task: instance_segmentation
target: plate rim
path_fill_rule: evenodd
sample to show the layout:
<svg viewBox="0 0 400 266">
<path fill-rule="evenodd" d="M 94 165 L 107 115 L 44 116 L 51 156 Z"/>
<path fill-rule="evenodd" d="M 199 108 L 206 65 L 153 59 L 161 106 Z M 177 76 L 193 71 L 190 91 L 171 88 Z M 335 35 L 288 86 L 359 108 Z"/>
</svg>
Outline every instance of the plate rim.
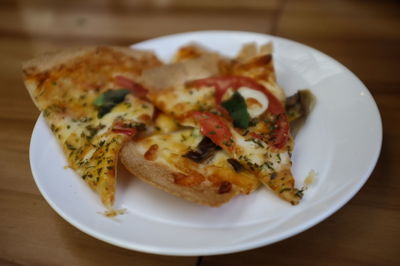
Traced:
<svg viewBox="0 0 400 266">
<path fill-rule="evenodd" d="M 192 34 L 198 35 L 217 34 L 240 34 L 257 35 L 261 37 L 267 37 L 273 40 L 280 40 L 294 44 L 311 50 L 328 58 L 351 75 L 351 78 L 356 80 L 363 86 L 363 90 L 367 93 L 375 110 L 375 114 L 379 125 L 377 129 L 378 137 L 373 155 L 370 159 L 371 163 L 368 168 L 364 170 L 364 175 L 360 177 L 360 181 L 346 194 L 347 196 L 340 199 L 334 206 L 323 212 L 312 220 L 294 227 L 286 231 L 286 234 L 282 234 L 274 238 L 267 238 L 247 243 L 232 244 L 227 247 L 223 246 L 218 249 L 211 250 L 207 250 L 203 248 L 195 248 L 179 250 L 166 247 L 162 248 L 149 245 L 133 245 L 108 236 L 83 225 L 77 220 L 70 217 L 60 208 L 53 202 L 51 198 L 40 184 L 39 179 L 39 174 L 35 167 L 33 157 L 34 147 L 34 139 L 37 137 L 39 124 L 41 120 L 45 123 L 42 113 L 41 113 L 34 126 L 30 141 L 29 152 L 29 158 L 32 175 L 36 185 L 43 196 L 52 209 L 57 213 L 65 220 L 79 230 L 99 240 L 124 248 L 153 254 L 181 256 L 191 256 L 212 255 L 225 254 L 248 250 L 274 243 L 298 234 L 316 225 L 330 216 L 341 208 L 357 194 L 367 181 L 371 175 L 378 161 L 382 146 L 383 137 L 382 120 L 378 106 L 370 92 L 363 82 L 350 70 L 337 60 L 326 54 L 310 46 L 288 39 L 268 34 L 245 31 L 217 30 L 210 30 L 206 31 L 194 31 L 177 33 L 158 37 L 146 40 L 131 45 L 132 49 L 137 45 L 146 45 L 146 42 L 151 42 L 163 39 L 181 37 Z"/>
</svg>

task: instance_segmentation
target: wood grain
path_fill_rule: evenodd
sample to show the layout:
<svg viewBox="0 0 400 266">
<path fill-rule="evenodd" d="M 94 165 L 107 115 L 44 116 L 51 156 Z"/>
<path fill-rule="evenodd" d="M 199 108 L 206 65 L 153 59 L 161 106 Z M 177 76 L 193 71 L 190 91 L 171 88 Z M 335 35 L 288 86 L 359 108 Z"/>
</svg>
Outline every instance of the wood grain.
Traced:
<svg viewBox="0 0 400 266">
<path fill-rule="evenodd" d="M 0 4 L 0 206 L 0 265 L 244 265 L 400 265 L 400 195 L 400 127 L 398 122 L 400 115 L 400 5 L 398 1 L 348 0 L 321 1 L 317 0 L 235 0 L 195 0 L 191 1 L 177 0 L 117 0 L 58 1 L 44 0 L 2 0 Z M 301 42 L 325 52 L 349 68 L 366 84 L 376 101 L 381 113 L 384 130 L 382 150 L 378 163 L 369 180 L 356 196 L 343 208 L 320 224 L 296 236 L 271 245 L 248 251 L 226 255 L 198 257 L 178 257 L 153 255 L 121 249 L 95 239 L 81 232 L 66 222 L 53 211 L 40 194 L 31 175 L 28 156 L 30 136 L 35 122 L 39 113 L 32 103 L 22 83 L 20 70 L 21 62 L 45 51 L 74 46 L 106 44 L 128 45 L 145 39 L 177 32 L 210 29 L 243 30 L 274 34 Z"/>
<path fill-rule="evenodd" d="M 48 205 L 40 196 L 1 189 L 0 192 L 0 201 L 10 203 L 0 205 L 0 212 L 8 214 L 2 218 L 3 225 L 0 229 L 0 257 L 5 261 L 19 265 L 132 265 L 133 262 L 136 265 L 194 265 L 195 258 L 186 257 L 160 256 L 140 253 L 119 248 L 94 239 L 87 235 L 77 230 L 60 218 Z"/>
</svg>

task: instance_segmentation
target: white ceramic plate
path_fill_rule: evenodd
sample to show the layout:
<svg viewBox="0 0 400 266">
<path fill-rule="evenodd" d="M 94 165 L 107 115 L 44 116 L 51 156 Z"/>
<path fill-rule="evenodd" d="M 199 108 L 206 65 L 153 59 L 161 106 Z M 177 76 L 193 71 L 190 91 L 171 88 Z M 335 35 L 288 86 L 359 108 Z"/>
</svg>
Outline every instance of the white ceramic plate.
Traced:
<svg viewBox="0 0 400 266">
<path fill-rule="evenodd" d="M 251 249 L 272 243 L 294 235 L 316 224 L 330 215 L 352 198 L 367 180 L 376 163 L 380 151 L 382 136 L 381 120 L 376 104 L 367 89 L 353 73 L 332 58 L 312 48 L 289 40 L 261 34 L 229 31 L 205 31 L 173 35 L 150 40 L 134 45 L 135 48 L 154 49 L 162 59 L 168 60 L 178 47 L 193 41 L 229 56 L 235 55 L 244 43 L 253 42 L 260 44 L 272 41 L 275 49 L 274 57 L 279 81 L 289 95 L 302 88 L 308 88 L 316 95 L 317 103 L 305 126 L 297 137 L 293 157 L 293 170 L 297 184 L 301 185 L 311 169 L 317 172 L 316 180 L 307 191 L 301 205 L 291 206 L 263 188 L 248 196 L 239 196 L 224 206 L 217 208 L 198 206 L 174 197 L 128 176 L 124 171 L 120 170 L 118 182 L 116 208 L 127 208 L 127 213 L 112 219 L 104 217 L 101 213 L 104 209 L 95 193 L 90 190 L 83 181 L 70 170 L 64 169 L 66 162 L 56 141 L 40 115 L 33 132 L 30 148 L 30 158 L 33 175 L 41 193 L 58 214 L 77 228 L 96 238 L 121 247 L 152 253 L 174 255 L 205 255 L 229 253 Z"/>
</svg>

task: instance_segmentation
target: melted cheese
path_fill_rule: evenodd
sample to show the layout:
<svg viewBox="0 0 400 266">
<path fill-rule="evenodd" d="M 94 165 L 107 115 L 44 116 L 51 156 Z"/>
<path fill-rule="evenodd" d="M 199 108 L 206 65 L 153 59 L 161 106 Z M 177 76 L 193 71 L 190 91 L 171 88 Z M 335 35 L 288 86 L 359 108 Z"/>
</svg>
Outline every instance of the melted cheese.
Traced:
<svg viewBox="0 0 400 266">
<path fill-rule="evenodd" d="M 180 87 L 150 94 L 149 97 L 155 105 L 160 109 L 166 113 L 171 114 L 178 117 L 190 111 L 197 110 L 206 110 L 212 108 L 215 104 L 215 99 L 214 95 L 215 89 L 211 87 L 193 88 L 187 88 L 183 86 Z"/>
<path fill-rule="evenodd" d="M 163 133 L 167 133 L 175 131 L 178 129 L 178 126 L 172 117 L 163 113 L 162 113 L 158 115 L 155 121 L 155 123 L 156 127 L 160 129 Z"/>
<path fill-rule="evenodd" d="M 268 156 L 268 149 L 266 145 L 262 141 L 258 141 L 252 138 L 248 139 L 237 133 L 235 130 L 231 130 L 233 137 L 235 145 L 234 154 L 236 158 L 243 162 L 254 164 L 260 166 L 264 164 L 265 160 Z"/>
<path fill-rule="evenodd" d="M 81 52 L 71 51 L 71 57 L 67 61 L 65 54 L 61 53 L 40 61 L 40 66 L 36 60 L 24 66 L 25 83 L 36 105 L 43 114 L 49 126 L 61 145 L 68 161 L 69 166 L 100 194 L 103 203 L 108 207 L 112 205 L 114 198 L 117 156 L 122 143 L 129 137 L 112 131 L 113 124 L 117 120 L 122 123 L 133 126 L 138 123 L 146 123 L 152 117 L 153 109 L 148 103 L 136 98 L 131 95 L 127 95 L 124 102 L 116 106 L 107 114 L 99 119 L 97 115 L 97 110 L 93 103 L 98 96 L 108 90 L 121 88 L 116 82 L 115 76 L 124 73 L 129 73 L 128 77 L 135 78 L 145 69 L 162 64 L 153 54 L 146 52 L 133 52 L 122 48 L 98 47 L 83 50 Z M 45 61 L 55 66 L 42 69 Z"/>
<path fill-rule="evenodd" d="M 251 168 L 263 171 L 264 173 L 268 173 L 277 172 L 290 168 L 290 157 L 288 151 L 283 150 L 279 151 L 271 148 L 268 144 L 259 139 L 250 137 L 247 138 L 237 133 L 235 130 L 231 130 L 233 136 L 235 148 L 233 150 L 233 156 L 243 164 Z"/>
<path fill-rule="evenodd" d="M 198 129 L 194 128 L 188 128 L 165 134 L 158 134 L 147 137 L 136 142 L 138 151 L 145 154 L 153 144 L 158 144 L 157 155 L 154 161 L 178 172 L 190 175 L 194 173 L 197 173 L 205 177 L 207 181 L 219 186 L 222 181 L 227 181 L 238 186 L 241 192 L 247 194 L 257 188 L 259 184 L 257 177 L 253 174 L 245 170 L 239 173 L 235 172 L 232 166 L 226 161 L 230 158 L 229 154 L 222 150 L 216 152 L 214 156 L 209 160 L 201 163 L 197 163 L 189 159 L 182 156 L 190 150 L 194 150 L 203 138 Z"/>
<path fill-rule="evenodd" d="M 115 173 L 118 153 L 122 144 L 128 136 L 116 133 L 112 131 L 114 122 L 118 121 L 124 124 L 143 123 L 147 118 L 151 118 L 154 110 L 152 105 L 131 95 L 127 95 L 122 103 L 118 104 L 108 113 L 101 118 L 97 118 L 97 111 L 91 103 L 85 102 L 81 105 L 77 104 L 73 105 L 73 108 L 61 108 L 57 105 L 51 106 L 44 111 L 45 117 L 51 129 L 58 139 L 61 144 L 68 161 L 69 167 L 76 171 L 88 184 L 102 196 L 105 205 L 110 206 L 113 200 Z"/>
<path fill-rule="evenodd" d="M 262 114 L 267 110 L 269 102 L 268 99 L 265 94 L 257 90 L 245 87 L 238 88 L 238 92 L 242 95 L 246 102 L 248 112 L 251 118 L 253 118 L 257 117 Z"/>
</svg>

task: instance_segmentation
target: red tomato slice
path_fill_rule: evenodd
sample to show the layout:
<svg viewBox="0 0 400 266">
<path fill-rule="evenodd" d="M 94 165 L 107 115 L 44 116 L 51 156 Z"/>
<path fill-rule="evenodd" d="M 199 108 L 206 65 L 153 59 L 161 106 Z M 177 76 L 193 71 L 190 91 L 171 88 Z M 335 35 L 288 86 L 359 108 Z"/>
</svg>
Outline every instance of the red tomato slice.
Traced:
<svg viewBox="0 0 400 266">
<path fill-rule="evenodd" d="M 217 111 L 221 113 L 221 117 L 222 117 L 228 120 L 229 122 L 231 119 L 229 112 L 222 106 L 221 105 L 217 105 L 216 108 Z"/>
<path fill-rule="evenodd" d="M 250 136 L 257 139 L 263 140 L 263 136 L 254 132 L 252 132 L 251 131 Z"/>
<path fill-rule="evenodd" d="M 138 129 L 129 127 L 128 126 L 120 122 L 118 122 L 114 124 L 112 128 L 112 132 L 120 134 L 123 134 L 132 137 L 136 135 Z"/>
<path fill-rule="evenodd" d="M 119 128 L 114 128 L 111 130 L 115 133 L 122 134 L 129 136 L 133 136 L 136 135 L 137 130 L 133 128 L 123 128 L 117 129 Z"/>
<path fill-rule="evenodd" d="M 269 105 L 268 110 L 275 115 L 286 112 L 283 106 L 277 98 L 269 91 L 262 85 L 253 79 L 248 77 L 240 76 L 220 76 L 218 77 L 214 77 L 197 80 L 192 81 L 188 83 L 189 86 L 193 86 L 197 87 L 204 86 L 210 86 L 215 87 L 216 91 L 216 103 L 220 104 L 223 96 L 228 89 L 231 88 L 235 91 L 241 87 L 246 87 L 257 90 L 263 92 L 267 96 L 269 101 Z"/>
<path fill-rule="evenodd" d="M 289 123 L 286 114 L 280 114 L 277 118 L 276 122 L 275 123 L 275 129 L 272 131 L 270 141 L 275 148 L 280 149 L 284 147 L 288 140 L 289 136 Z"/>
<path fill-rule="evenodd" d="M 289 133 L 289 124 L 285 113 L 285 109 L 281 102 L 267 89 L 262 85 L 253 79 L 248 77 L 238 76 L 221 76 L 219 77 L 214 77 L 197 80 L 192 81 L 187 84 L 190 86 L 200 87 L 203 86 L 210 86 L 215 87 L 216 91 L 216 103 L 220 104 L 223 96 L 228 89 L 231 88 L 235 91 L 241 87 L 246 87 L 260 91 L 264 93 L 267 97 L 269 101 L 269 105 L 267 110 L 273 115 L 277 116 L 277 119 L 275 123 L 275 130 L 271 133 L 272 137 L 270 141 L 274 147 L 280 149 L 284 147 L 288 139 Z"/>
<path fill-rule="evenodd" d="M 115 84 L 120 87 L 128 89 L 136 96 L 140 98 L 145 98 L 148 92 L 148 90 L 138 83 L 137 83 L 130 79 L 120 75 L 115 77 Z"/>
<path fill-rule="evenodd" d="M 200 126 L 200 130 L 203 135 L 209 138 L 217 145 L 225 149 L 231 150 L 233 142 L 232 138 L 232 134 L 226 121 L 221 117 L 210 112 L 193 111 L 189 114 L 197 121 Z"/>
</svg>

